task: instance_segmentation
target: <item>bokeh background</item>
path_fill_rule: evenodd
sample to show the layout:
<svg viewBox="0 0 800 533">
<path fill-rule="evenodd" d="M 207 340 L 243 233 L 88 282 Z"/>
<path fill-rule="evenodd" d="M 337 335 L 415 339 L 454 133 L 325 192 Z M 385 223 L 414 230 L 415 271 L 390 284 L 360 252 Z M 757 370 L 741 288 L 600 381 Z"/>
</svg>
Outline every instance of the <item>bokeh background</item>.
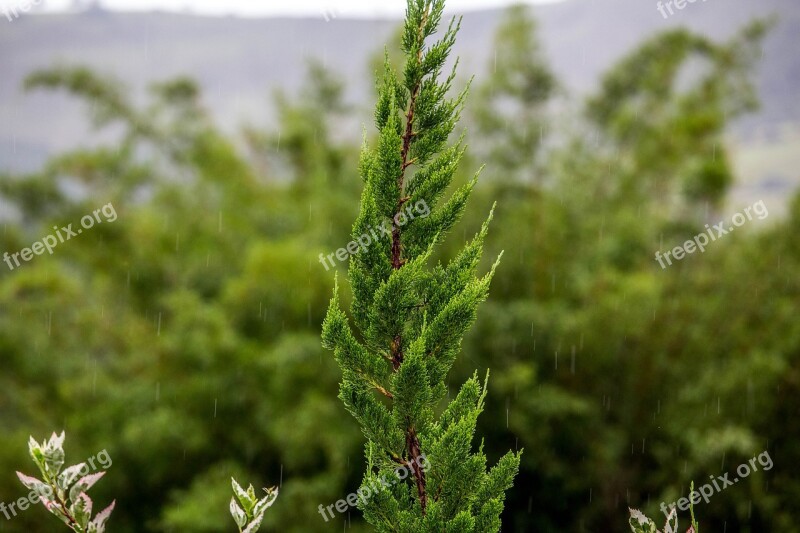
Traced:
<svg viewBox="0 0 800 533">
<path fill-rule="evenodd" d="M 97 505 L 118 500 L 108 528 L 115 532 L 231 532 L 229 477 L 260 486 L 280 485 L 280 497 L 266 515 L 265 531 L 369 531 L 355 511 L 326 523 L 316 511 L 357 489 L 364 469 L 363 436 L 336 396 L 340 372 L 318 337 L 335 275 L 317 260 L 347 244 L 362 184 L 356 168 L 362 134 L 373 140 L 374 72 L 385 51 L 398 61 L 399 14 L 350 12 L 344 3 L 290 18 L 195 12 L 189 2 L 179 11 L 118 11 L 90 1 L 53 8 L 43 5 L 0 25 L 0 252 L 15 252 L 110 202 L 118 215 L 12 271 L 0 262 L 0 501 L 10 502 L 25 494 L 14 470 L 32 472 L 25 441 L 65 429 L 68 462 L 77 463 L 106 448 L 114 463 L 92 492 Z M 800 119 L 800 5 L 794 0 L 714 0 L 692 3 L 665 19 L 652 0 L 565 0 L 560 2 L 466 11 L 456 51 L 461 57 L 457 89 L 475 77 L 461 125 L 470 148 L 457 185 L 487 164 L 464 219 L 438 254 L 450 258 L 477 229 L 494 201 L 499 203 L 487 242 L 486 265 L 503 249 L 504 259 L 449 381 L 454 390 L 472 373 L 491 369 L 489 397 L 478 427 L 491 463 L 507 450 L 525 448 L 520 474 L 507 496 L 503 532 L 626 532 L 629 505 L 660 517 L 659 505 L 767 450 L 775 467 L 757 472 L 694 508 L 703 532 L 800 532 Z M 770 212 L 662 270 L 653 254 L 669 250 L 760 200 Z M 55 531 L 58 521 L 38 507 L 0 521 L 0 532 Z"/>
</svg>

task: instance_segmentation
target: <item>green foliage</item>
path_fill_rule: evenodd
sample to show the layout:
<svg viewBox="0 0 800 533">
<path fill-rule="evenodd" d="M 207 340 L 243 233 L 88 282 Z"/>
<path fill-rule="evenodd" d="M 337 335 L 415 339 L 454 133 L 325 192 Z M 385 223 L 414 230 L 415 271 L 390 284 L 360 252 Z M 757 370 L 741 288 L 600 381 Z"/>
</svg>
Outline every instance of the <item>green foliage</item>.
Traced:
<svg viewBox="0 0 800 533">
<path fill-rule="evenodd" d="M 124 148 L 85 148 L 54 158 L 41 173 L 2 184 L 3 198 L 22 212 L 22 224 L 10 224 L 2 237 L 4 250 L 17 250 L 51 231 L 52 225 L 76 221 L 102 199 L 118 207 L 119 221 L 93 229 L 50 256 L 40 257 L 0 281 L 1 348 L 11 371 L 0 379 L 12 399 L 3 409 L 3 420 L 9 424 L 0 446 L 5 464 L 15 465 L 14 444 L 29 427 L 65 423 L 88 440 L 75 443 L 83 449 L 106 445 L 127 475 L 108 479 L 98 489 L 128 503 L 116 509 L 114 531 L 165 530 L 218 531 L 231 525 L 225 511 L 230 495 L 223 494 L 232 473 L 257 481 L 285 476 L 280 504 L 264 517 L 263 525 L 285 531 L 307 531 L 305 501 L 327 500 L 344 491 L 349 478 L 348 462 L 360 449 L 355 425 L 346 421 L 319 436 L 321 421 L 335 419 L 336 367 L 325 360 L 315 332 L 323 317 L 328 290 L 316 271 L 317 247 L 339 243 L 327 230 L 331 220 L 320 220 L 297 208 L 297 195 L 288 184 L 257 181 L 253 167 L 210 122 L 194 85 L 179 79 L 157 85 L 142 108 L 125 101 L 138 120 L 117 113 L 108 124 L 120 130 Z M 104 96 L 92 88 L 116 83 L 94 73 L 74 94 Z M 8 522 L 12 530 L 43 530 L 33 512 Z M 65 183 L 89 192 L 76 198 L 59 192 Z M 72 81 L 69 69 L 60 66 L 55 77 L 46 72 L 38 76 Z M 0 486 L 3 502 L 15 497 L 8 483 Z M 42 308 L 52 317 L 51 327 L 41 327 Z M 301 388 L 321 391 L 296 397 Z M 346 148 L 341 157 L 356 163 Z M 325 192 L 325 199 L 336 202 L 337 195 Z M 314 132 L 307 129 L 311 146 Z"/>
<path fill-rule="evenodd" d="M 274 502 L 278 495 L 278 489 L 274 487 L 270 488 L 264 488 L 266 495 L 259 500 L 252 485 L 250 485 L 246 491 L 237 483 L 235 479 L 231 478 L 231 483 L 235 498 L 232 497 L 230 503 L 230 511 L 233 518 L 236 523 L 240 533 L 254 533 L 259 530 L 261 524 L 266 511 Z"/>
<path fill-rule="evenodd" d="M 503 529 L 530 531 L 619 530 L 620 508 L 628 501 L 651 514 L 659 511 L 653 501 L 675 501 L 691 479 L 719 472 L 721 460 L 728 464 L 776 442 L 783 430 L 760 422 L 772 391 L 797 364 L 792 352 L 800 339 L 787 314 L 777 310 L 796 298 L 796 253 L 788 265 L 780 259 L 788 292 L 772 292 L 758 279 L 777 279 L 766 270 L 778 263 L 778 254 L 756 255 L 774 247 L 785 250 L 794 222 L 756 228 L 664 272 L 653 262 L 653 253 L 669 242 L 680 243 L 736 209 L 727 205 L 715 208 L 687 194 L 682 186 L 691 159 L 712 162 L 724 159 L 724 140 L 717 137 L 749 91 L 748 63 L 759 44 L 757 32 L 720 44 L 684 31 L 683 38 L 662 34 L 621 60 L 604 79 L 622 79 L 630 91 L 611 92 L 605 82 L 586 110 L 583 121 L 547 155 L 548 188 L 515 187 L 511 209 L 499 209 L 494 223 L 508 231 L 493 233 L 487 250 L 505 249 L 508 259 L 493 281 L 493 297 L 464 348 L 469 365 L 456 365 L 455 374 L 462 377 L 472 373 L 474 362 L 493 369 L 495 405 L 489 404 L 482 426 L 489 454 L 502 451 L 491 444 L 512 438 L 526 448 L 517 483 L 530 488 L 526 494 L 511 493 L 507 506 L 518 510 Z M 742 483 L 704 508 L 704 530 L 722 530 L 725 523 L 753 531 L 777 528 L 772 501 L 784 499 L 773 490 L 763 491 L 763 478 Z M 687 102 L 731 110 L 731 115 L 720 114 L 714 129 L 674 127 L 699 116 L 682 106 Z M 706 56 L 698 53 L 705 68 L 695 68 L 696 54 L 683 56 L 678 42 L 697 42 L 711 46 Z M 760 499 L 761 512 L 749 514 L 745 500 Z M 489 206 L 496 192 L 484 191 L 476 200 Z M 707 97 L 701 95 L 703 86 L 728 87 Z M 759 328 L 769 330 L 756 336 L 771 347 L 766 350 L 752 343 Z M 742 63 L 716 62 L 722 56 L 741 58 Z M 631 57 L 641 69 L 631 70 Z"/>
<path fill-rule="evenodd" d="M 473 114 L 478 134 L 486 140 L 478 146 L 478 153 L 487 160 L 490 174 L 506 184 L 517 182 L 540 182 L 542 170 L 539 164 L 539 155 L 550 126 L 546 114 L 546 105 L 558 90 L 558 82 L 547 65 L 538 42 L 537 24 L 526 5 L 518 4 L 507 9 L 495 33 L 494 44 L 485 82 L 479 88 Z"/>
<path fill-rule="evenodd" d="M 629 524 L 633 533 L 661 533 L 661 530 L 657 530 L 654 522 L 639 511 L 634 509 L 629 509 L 630 515 Z M 666 516 L 666 522 L 663 531 L 663 533 L 678 533 L 678 516 L 676 507 L 672 506 Z M 696 522 L 694 516 L 694 505 L 692 501 L 690 504 L 691 520 L 692 523 L 686 533 L 699 533 L 699 526 Z M 694 491 L 694 485 L 692 481 L 690 490 Z"/>
<path fill-rule="evenodd" d="M 87 463 L 81 463 L 64 468 L 65 456 L 63 448 L 65 433 L 59 435 L 53 434 L 39 445 L 31 436 L 29 442 L 29 453 L 41 474 L 42 480 L 17 472 L 17 476 L 24 486 L 36 497 L 32 502 L 40 501 L 49 512 L 58 518 L 72 530 L 79 533 L 104 533 L 107 522 L 115 506 L 115 501 L 92 518 L 92 501 L 86 493 L 107 472 L 103 471 L 90 473 Z"/>
<path fill-rule="evenodd" d="M 353 291 L 352 311 L 360 339 L 353 332 L 339 302 L 338 283 L 323 325 L 323 345 L 332 350 L 343 374 L 339 397 L 361 426 L 367 440 L 366 453 L 368 468 L 362 484 L 366 488 L 404 462 L 416 465 L 408 482 L 383 490 L 361 505 L 366 520 L 381 531 L 499 531 L 504 492 L 511 486 L 521 455 L 508 453 L 487 473 L 484 452 L 471 452 L 477 419 L 484 406 L 485 390 L 474 375 L 436 421 L 435 411 L 447 392 L 445 380 L 460 349 L 462 337 L 474 321 L 478 305 L 486 298 L 497 263 L 481 278 L 476 273 L 488 224 L 450 263 L 425 270 L 434 247 L 461 216 L 476 180 L 456 190 L 448 200 L 442 200 L 464 152 L 460 144 L 444 147 L 458 120 L 466 91 L 448 99 L 456 69 L 442 81 L 440 75 L 452 47 L 460 22 L 453 20 L 438 41 L 425 45 L 442 20 L 443 0 L 409 0 L 401 41 L 406 60 L 401 80 L 387 61 L 374 114 L 379 135 L 376 148 L 363 145 L 360 169 L 364 183 L 359 215 L 352 229 L 354 239 L 388 219 L 393 220 L 391 236 L 382 237 L 366 251 L 351 258 L 350 279 Z M 405 207 L 423 204 L 431 215 L 399 223 Z M 421 456 L 431 463 L 428 472 L 418 467 Z"/>
<path fill-rule="evenodd" d="M 73 67 L 48 69 L 31 88 L 69 91 L 113 129 L 117 141 L 56 155 L 36 174 L 0 177 L 0 194 L 8 216 L 0 236 L 3 250 L 15 251 L 110 201 L 120 216 L 16 270 L 0 273 L 0 389 L 0 473 L 0 502 L 15 501 L 24 488 L 11 478 L 28 460 L 18 443 L 55 426 L 71 428 L 70 456 L 108 447 L 117 473 L 91 488 L 94 501 L 116 501 L 113 532 L 235 530 L 227 513 L 231 475 L 262 487 L 280 479 L 280 502 L 263 515 L 263 529 L 294 533 L 374 530 L 356 511 L 324 522 L 316 505 L 335 500 L 400 464 L 383 454 L 407 449 L 391 400 L 363 377 L 370 372 L 379 386 L 402 386 L 405 405 L 430 423 L 420 444 L 430 462 L 425 481 L 450 495 L 437 514 L 471 501 L 474 515 L 453 517 L 453 528 L 483 527 L 501 512 L 503 531 L 620 531 L 628 504 L 655 518 L 660 501 L 676 501 L 693 479 L 706 479 L 768 448 L 776 468 L 757 472 L 717 495 L 702 508 L 703 531 L 795 532 L 800 482 L 792 465 L 800 464 L 800 321 L 800 195 L 789 199 L 785 217 L 770 203 L 770 219 L 753 223 L 663 272 L 652 258 L 655 251 L 681 242 L 738 209 L 728 198 L 734 176 L 723 132 L 752 94 L 750 63 L 760 54 L 751 32 L 721 43 L 691 34 L 679 38 L 655 35 L 609 71 L 596 94 L 573 123 L 539 105 L 534 121 L 544 121 L 545 150 L 506 173 L 489 152 L 505 142 L 504 133 L 471 135 L 468 153 L 455 135 L 424 165 L 409 165 L 404 207 L 423 199 L 433 212 L 401 227 L 403 265 L 395 275 L 386 236 L 351 259 L 350 290 L 338 295 L 354 343 L 338 356 L 350 366 L 345 373 L 318 343 L 331 285 L 316 257 L 349 241 L 355 216 L 359 231 L 394 214 L 395 184 L 376 180 L 398 160 L 379 151 L 380 143 L 396 147 L 408 106 L 404 64 L 381 83 L 383 136 L 368 134 L 360 161 L 356 118 L 317 105 L 312 95 L 335 95 L 336 76 L 309 73 L 304 90 L 279 101 L 276 127 L 263 131 L 251 124 L 246 152 L 209 119 L 199 87 L 185 79 L 165 80 L 139 99 L 107 76 Z M 416 483 L 405 482 L 375 496 L 362 513 L 404 511 L 419 519 Z M 516 459 L 505 451 L 525 447 L 513 489 L 500 504 L 460 483 L 463 468 L 489 491 L 505 482 Z M 413 372 L 396 379 L 390 360 L 392 333 L 399 330 L 409 370 L 425 365 L 425 395 L 415 395 Z M 459 346 L 455 345 L 486 274 L 503 249 L 503 265 L 491 277 L 492 295 Z M 5 532 L 54 530 L 51 515 L 29 511 L 2 523 Z M 474 153 L 489 163 L 486 179 L 470 188 Z M 450 239 L 439 230 L 468 195 L 472 208 L 450 227 Z M 485 101 L 481 82 L 469 108 L 505 109 L 498 101 Z M 338 390 L 369 424 L 343 416 Z M 462 445 L 472 433 L 484 437 L 478 454 Z M 362 189 L 373 188 L 360 214 L 352 198 Z M 493 368 L 491 394 L 473 377 Z M 369 441 L 367 474 L 361 460 L 365 433 Z M 528 123 L 510 116 L 509 135 Z M 433 405 L 445 373 L 445 400 Z M 483 227 L 496 199 L 490 234 Z M 439 214 L 457 194 L 448 219 Z M 380 213 L 376 194 L 389 194 Z M 343 372 L 352 388 L 339 390 Z M 463 86 L 452 81 L 454 100 Z M 420 356 L 435 347 L 435 360 Z"/>
<path fill-rule="evenodd" d="M 728 43 L 719 44 L 685 29 L 672 30 L 655 36 L 624 58 L 603 77 L 601 91 L 587 102 L 587 116 L 600 130 L 599 135 L 612 142 L 624 167 L 631 167 L 631 177 L 621 183 L 627 188 L 652 188 L 664 195 L 681 194 L 687 203 L 718 205 L 734 179 L 723 141 L 725 124 L 758 106 L 754 88 L 748 77 L 759 54 L 762 40 L 769 25 L 763 22 L 754 22 L 745 28 Z M 685 206 L 679 205 L 681 215 L 686 215 Z"/>
</svg>

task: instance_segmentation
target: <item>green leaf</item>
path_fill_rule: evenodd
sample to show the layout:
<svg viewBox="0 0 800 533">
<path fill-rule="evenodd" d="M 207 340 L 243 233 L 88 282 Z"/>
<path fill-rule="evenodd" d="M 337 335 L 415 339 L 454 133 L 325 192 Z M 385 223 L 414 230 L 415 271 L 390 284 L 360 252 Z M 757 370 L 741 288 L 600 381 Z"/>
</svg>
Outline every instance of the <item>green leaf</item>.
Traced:
<svg viewBox="0 0 800 533">
<path fill-rule="evenodd" d="M 97 514 L 94 518 L 89 524 L 88 533 L 105 533 L 105 526 L 115 506 L 115 500 L 110 505 Z"/>
<path fill-rule="evenodd" d="M 65 434 L 63 431 L 60 435 L 53 434 L 42 450 L 42 454 L 44 459 L 45 470 L 50 478 L 56 478 L 60 471 L 64 463 L 65 455 L 63 449 L 63 445 Z"/>
<path fill-rule="evenodd" d="M 676 506 L 672 505 L 668 514 L 665 526 L 664 533 L 678 533 L 678 518 Z"/>
<path fill-rule="evenodd" d="M 101 478 L 106 474 L 101 471 L 84 477 L 78 480 L 69 491 L 69 500 L 72 502 L 76 502 L 80 496 L 80 494 L 88 490 Z"/>
<path fill-rule="evenodd" d="M 244 510 L 243 510 L 237 505 L 235 497 L 231 497 L 230 506 L 230 513 L 240 529 L 245 526 L 247 521 L 247 517 Z"/>
<path fill-rule="evenodd" d="M 92 509 L 92 500 L 85 493 L 81 493 L 77 499 L 72 504 L 69 508 L 69 512 L 82 529 L 86 528 L 90 518 Z"/>
<path fill-rule="evenodd" d="M 25 487 L 31 490 L 35 490 L 39 496 L 45 496 L 52 493 L 52 489 L 48 485 L 41 481 L 36 478 L 31 477 L 21 473 L 22 472 L 16 472 L 17 476 Z"/>
<path fill-rule="evenodd" d="M 249 517 L 255 505 L 255 498 L 250 496 L 250 494 L 242 488 L 234 478 L 231 478 L 232 487 L 234 494 L 245 511 Z"/>
<path fill-rule="evenodd" d="M 34 440 L 32 436 L 29 439 L 29 452 L 32 458 L 39 468 L 42 473 L 45 474 L 45 462 L 43 450 L 41 445 Z"/>
<path fill-rule="evenodd" d="M 254 517 L 250 523 L 247 527 L 242 533 L 253 533 L 258 531 L 262 522 L 264 514 L 263 513 Z"/>
<path fill-rule="evenodd" d="M 279 490 L 276 486 L 271 488 L 266 488 L 262 489 L 268 494 L 260 500 L 259 500 L 254 509 L 254 515 L 263 515 L 266 510 L 273 505 L 276 500 L 278 496 Z"/>
<path fill-rule="evenodd" d="M 63 470 L 59 475 L 56 483 L 59 488 L 65 491 L 68 491 L 70 487 L 78 478 L 81 474 L 81 470 L 86 467 L 86 463 L 81 463 L 69 467 Z"/>
<path fill-rule="evenodd" d="M 630 515 L 629 524 L 633 533 L 658 533 L 654 522 L 652 521 L 639 511 L 634 509 L 629 509 Z"/>
</svg>

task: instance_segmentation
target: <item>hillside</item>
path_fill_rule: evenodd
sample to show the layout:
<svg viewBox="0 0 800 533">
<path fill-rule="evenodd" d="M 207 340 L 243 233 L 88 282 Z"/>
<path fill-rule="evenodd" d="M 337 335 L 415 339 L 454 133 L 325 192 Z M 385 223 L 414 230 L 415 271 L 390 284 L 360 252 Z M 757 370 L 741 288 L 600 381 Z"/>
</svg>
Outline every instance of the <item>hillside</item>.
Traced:
<svg viewBox="0 0 800 533">
<path fill-rule="evenodd" d="M 95 10 L 79 14 L 27 15 L 0 26 L 0 169 L 34 169 L 50 154 L 93 139 L 87 127 L 83 108 L 66 97 L 52 94 L 22 94 L 21 84 L 27 72 L 59 62 L 82 63 L 116 75 L 139 92 L 150 82 L 182 74 L 198 79 L 204 89 L 206 104 L 229 132 L 246 120 L 262 124 L 270 121 L 270 92 L 279 87 L 291 92 L 302 82 L 302 70 L 294 67 L 306 57 L 317 56 L 349 80 L 348 98 L 362 105 L 371 88 L 371 77 L 367 71 L 367 58 L 392 31 L 397 21 L 377 20 L 318 19 L 253 19 L 230 17 L 206 17 L 169 13 L 121 13 Z M 778 16 L 778 23 L 766 42 L 757 81 L 763 105 L 761 112 L 738 123 L 734 131 L 738 146 L 737 157 L 752 162 L 741 169 L 757 169 L 758 175 L 743 174 L 744 181 L 796 182 L 797 177 L 786 174 L 800 163 L 794 156 L 778 168 L 766 169 L 758 161 L 761 156 L 797 139 L 795 123 L 800 123 L 800 102 L 796 97 L 800 81 L 800 57 L 794 37 L 800 33 L 800 4 L 793 0 L 720 0 L 691 4 L 665 21 L 653 2 L 637 0 L 568 1 L 534 7 L 550 62 L 573 96 L 591 91 L 600 74 L 626 51 L 657 31 L 680 25 L 723 39 L 754 17 Z M 478 80 L 487 71 L 492 36 L 500 11 L 467 12 L 457 50 L 462 59 L 463 72 L 476 72 Z"/>
</svg>

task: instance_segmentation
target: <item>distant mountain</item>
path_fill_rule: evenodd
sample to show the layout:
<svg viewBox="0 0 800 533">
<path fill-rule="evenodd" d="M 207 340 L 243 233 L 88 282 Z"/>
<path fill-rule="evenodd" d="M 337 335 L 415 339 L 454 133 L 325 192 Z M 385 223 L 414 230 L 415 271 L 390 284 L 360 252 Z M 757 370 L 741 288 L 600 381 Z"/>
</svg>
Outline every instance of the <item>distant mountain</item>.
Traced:
<svg viewBox="0 0 800 533">
<path fill-rule="evenodd" d="M 224 127 L 230 131 L 245 120 L 262 124 L 270 119 L 269 93 L 278 86 L 294 92 L 302 81 L 304 69 L 298 67 L 306 56 L 317 56 L 348 80 L 348 99 L 363 104 L 371 97 L 372 75 L 367 72 L 367 58 L 385 43 L 399 22 L 391 20 L 351 20 L 321 16 L 317 19 L 206 17 L 168 13 L 119 13 L 93 9 L 81 14 L 24 15 L 12 21 L 0 20 L 0 169 L 34 169 L 49 154 L 91 140 L 83 109 L 69 98 L 40 92 L 24 95 L 20 89 L 23 78 L 33 70 L 60 62 L 83 64 L 117 75 L 140 94 L 149 82 L 184 74 L 200 80 L 206 104 Z M 800 30 L 800 2 L 796 0 L 710 0 L 688 4 L 666 20 L 658 11 L 655 0 L 569 0 L 533 7 L 550 63 L 567 87 L 578 95 L 592 90 L 602 72 L 642 40 L 666 28 L 682 25 L 716 38 L 727 38 L 754 17 L 778 16 L 778 23 L 765 43 L 763 59 L 757 77 L 763 109 L 737 129 L 746 144 L 748 137 L 761 137 L 785 123 L 800 123 L 800 55 L 796 46 Z M 490 62 L 491 39 L 501 11 L 467 12 L 455 52 L 462 58 L 461 72 L 485 76 Z"/>
</svg>

